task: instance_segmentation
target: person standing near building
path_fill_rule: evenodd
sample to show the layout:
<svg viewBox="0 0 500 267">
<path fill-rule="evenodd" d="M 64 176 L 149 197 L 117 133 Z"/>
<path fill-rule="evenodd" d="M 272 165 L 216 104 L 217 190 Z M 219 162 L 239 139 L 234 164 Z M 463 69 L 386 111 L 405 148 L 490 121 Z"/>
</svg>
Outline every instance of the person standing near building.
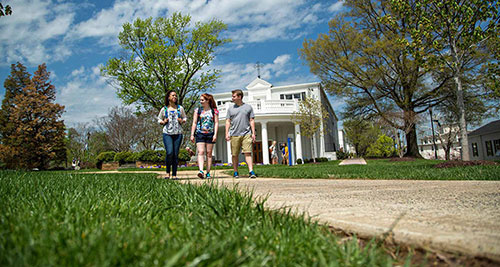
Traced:
<svg viewBox="0 0 500 267">
<path fill-rule="evenodd" d="M 278 164 L 278 159 L 277 146 L 277 142 L 275 141 L 273 141 L 271 147 L 269 148 L 271 155 L 271 164 Z"/>
<path fill-rule="evenodd" d="M 232 90 L 232 101 L 234 104 L 227 111 L 225 131 L 226 140 L 230 141 L 233 166 L 234 173 L 233 178 L 239 178 L 238 169 L 238 156 L 240 152 L 240 148 L 245 157 L 245 159 L 249 169 L 249 178 L 255 178 L 257 177 L 253 169 L 252 154 L 252 144 L 255 143 L 256 138 L 255 131 L 255 124 L 253 108 L 248 104 L 242 102 L 243 94 L 242 90 Z"/>
<path fill-rule="evenodd" d="M 170 171 L 172 168 L 172 178 L 177 180 L 177 172 L 179 148 L 182 142 L 183 135 L 182 134 L 182 125 L 186 122 L 187 118 L 183 107 L 177 104 L 177 95 L 175 91 L 169 90 L 165 96 L 165 107 L 162 107 L 157 117 L 159 124 L 163 125 L 163 141 L 166 152 L 166 171 L 167 175 L 166 179 L 170 178 Z"/>
<path fill-rule="evenodd" d="M 282 150 L 281 148 L 282 154 L 282 164 L 287 165 L 288 165 L 288 156 L 289 158 L 288 148 L 286 143 L 283 143 L 282 146 Z"/>
<path fill-rule="evenodd" d="M 200 101 L 201 107 L 195 110 L 193 116 L 193 121 L 191 129 L 191 136 L 190 138 L 191 142 L 196 142 L 198 157 L 199 172 L 198 177 L 202 179 L 206 177 L 203 171 L 205 154 L 207 159 L 207 171 L 206 176 L 207 179 L 211 178 L 210 171 L 213 157 L 212 155 L 213 147 L 216 141 L 217 137 L 219 114 L 215 101 L 212 95 L 204 93 L 200 97 Z"/>
</svg>

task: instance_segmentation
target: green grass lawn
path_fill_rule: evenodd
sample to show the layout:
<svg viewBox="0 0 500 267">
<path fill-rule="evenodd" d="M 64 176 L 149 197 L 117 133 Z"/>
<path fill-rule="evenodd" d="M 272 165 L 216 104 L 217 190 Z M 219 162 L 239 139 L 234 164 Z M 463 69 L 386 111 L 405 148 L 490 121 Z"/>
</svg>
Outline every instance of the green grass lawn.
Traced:
<svg viewBox="0 0 500 267">
<path fill-rule="evenodd" d="M 338 165 L 339 161 L 333 161 L 315 164 L 307 164 L 291 166 L 277 165 L 256 166 L 255 169 L 258 175 L 262 177 L 297 178 L 332 178 L 349 179 L 353 178 L 368 179 L 403 179 L 426 180 L 500 180 L 500 166 L 474 166 L 447 168 L 433 168 L 433 166 L 441 162 L 437 160 L 426 160 L 422 159 L 413 161 L 397 161 L 391 162 L 387 159 L 381 159 L 379 160 L 367 160 L 367 165 Z M 249 170 L 245 168 L 240 168 L 242 174 L 246 174 Z"/>
<path fill-rule="evenodd" d="M 289 210 L 271 211 L 263 208 L 265 200 L 253 201 L 251 193 L 205 185 L 195 186 L 156 178 L 155 174 L 83 174 L 64 172 L 28 172 L 0 171 L 0 266 L 114 266 L 118 265 L 147 266 L 159 265 L 262 266 L 290 265 L 303 266 L 391 266 L 392 260 L 381 248 L 373 243 L 360 248 L 355 240 L 341 242 L 324 226 L 319 225 L 301 216 L 293 216 Z M 319 165 L 331 169 L 331 164 Z"/>
</svg>

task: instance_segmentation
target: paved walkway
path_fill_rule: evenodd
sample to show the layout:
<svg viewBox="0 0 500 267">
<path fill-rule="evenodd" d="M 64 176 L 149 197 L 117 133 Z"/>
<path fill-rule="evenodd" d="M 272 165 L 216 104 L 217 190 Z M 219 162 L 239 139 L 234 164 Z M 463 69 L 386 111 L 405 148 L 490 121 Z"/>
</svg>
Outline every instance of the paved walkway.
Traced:
<svg viewBox="0 0 500 267">
<path fill-rule="evenodd" d="M 346 159 L 339 163 L 339 165 L 366 165 L 366 161 L 362 158 L 352 158 L 350 159 Z"/>
<path fill-rule="evenodd" d="M 265 205 L 270 208 L 288 207 L 300 213 L 306 213 L 322 222 L 352 233 L 366 237 L 379 236 L 390 230 L 391 226 L 396 223 L 392 231 L 395 242 L 420 246 L 424 248 L 464 253 L 469 255 L 485 257 L 500 262 L 500 181 L 429 181 L 395 180 L 352 180 L 310 179 L 242 178 L 238 179 L 228 178 L 220 178 L 213 181 L 220 186 L 232 186 L 237 183 L 240 189 L 253 190 L 255 197 L 269 197 Z M 210 181 L 195 179 L 180 180 L 189 183 L 205 183 Z"/>
</svg>

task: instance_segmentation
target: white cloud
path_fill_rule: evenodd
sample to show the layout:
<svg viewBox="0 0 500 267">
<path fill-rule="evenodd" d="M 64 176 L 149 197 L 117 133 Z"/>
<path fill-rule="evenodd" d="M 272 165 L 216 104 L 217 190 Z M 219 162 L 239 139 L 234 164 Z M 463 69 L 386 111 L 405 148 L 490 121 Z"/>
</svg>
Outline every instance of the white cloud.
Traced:
<svg viewBox="0 0 500 267">
<path fill-rule="evenodd" d="M 238 88 L 243 89 L 257 77 L 257 70 L 254 63 L 246 63 L 240 64 L 231 63 L 227 64 L 217 65 L 212 66 L 217 69 L 221 69 L 221 78 L 216 87 L 217 93 L 228 91 Z M 284 73 L 289 73 L 292 69 L 292 65 L 290 61 L 291 55 L 286 54 L 276 57 L 272 63 L 263 63 L 261 70 L 261 78 L 273 84 L 279 81 Z"/>
<path fill-rule="evenodd" d="M 340 11 L 343 7 L 343 5 L 345 2 L 346 1 L 340 0 L 330 6 L 328 9 L 329 11 L 333 13 L 336 12 Z"/>
<path fill-rule="evenodd" d="M 286 55 L 281 55 L 277 57 L 276 58 L 273 62 L 273 63 L 281 66 L 286 64 L 286 63 L 290 61 L 291 56 L 288 54 L 284 54 Z"/>
<path fill-rule="evenodd" d="M 0 52 L 0 65 L 7 65 L 15 61 L 26 62 L 28 66 L 34 66 L 46 62 L 62 60 L 72 53 L 67 47 L 59 38 L 63 36 L 68 32 L 75 16 L 74 7 L 70 4 L 59 4 L 53 3 L 49 0 L 42 1 L 26 0 L 19 0 L 9 3 L 13 10 L 12 15 L 0 20 Z"/>
<path fill-rule="evenodd" d="M 69 126 L 81 123 L 91 122 L 94 118 L 99 117 L 106 116 L 110 108 L 121 105 L 121 102 L 116 95 L 116 89 L 109 85 L 99 73 L 99 66 L 95 66 L 91 68 L 82 67 L 72 71 L 70 81 L 62 86 L 57 96 L 57 102 L 65 106 L 65 111 L 63 118 Z"/>
<path fill-rule="evenodd" d="M 113 7 L 102 10 L 89 20 L 79 23 L 72 31 L 68 38 L 73 39 L 92 37 L 101 38 L 101 44 L 116 45 L 116 38 L 125 22 L 132 22 L 137 18 L 142 18 L 162 16 L 167 16 L 175 12 L 192 15 L 192 21 L 208 21 L 214 19 L 220 19 L 232 29 L 226 34 L 238 44 L 248 42 L 260 42 L 273 39 L 296 39 L 303 35 L 298 29 L 304 26 L 321 22 L 316 15 L 328 7 L 317 4 L 310 7 L 308 2 L 304 0 L 213 0 L 209 1 L 201 0 L 183 0 L 167 1 L 145 0 L 136 1 L 128 0 L 116 1 Z"/>
<path fill-rule="evenodd" d="M 78 76 L 79 76 L 84 73 L 85 69 L 82 65 L 79 69 L 76 69 L 71 72 L 71 76 L 75 77 Z"/>
<path fill-rule="evenodd" d="M 229 30 L 223 34 L 232 39 L 236 46 L 243 44 L 271 40 L 291 40 L 303 37 L 308 26 L 324 22 L 319 18 L 320 12 L 339 10 L 343 4 L 343 0 L 329 6 L 323 3 L 312 4 L 305 0 L 176 0 L 167 1 L 147 0 L 116 0 L 110 8 L 98 10 L 96 14 L 89 19 L 75 24 L 76 11 L 80 8 L 88 12 L 93 5 L 85 2 L 75 4 L 57 0 L 17 0 L 10 3 L 14 11 L 12 15 L 0 21 L 0 42 L 0 65 L 7 65 L 16 61 L 26 62 L 30 66 L 35 66 L 44 62 L 61 61 L 69 57 L 72 53 L 71 45 L 85 38 L 96 38 L 101 45 L 110 46 L 117 46 L 117 36 L 125 22 L 131 23 L 137 18 L 168 16 L 174 12 L 181 12 L 185 14 L 191 14 L 193 21 L 208 21 L 215 18 L 223 21 L 229 26 Z"/>
</svg>

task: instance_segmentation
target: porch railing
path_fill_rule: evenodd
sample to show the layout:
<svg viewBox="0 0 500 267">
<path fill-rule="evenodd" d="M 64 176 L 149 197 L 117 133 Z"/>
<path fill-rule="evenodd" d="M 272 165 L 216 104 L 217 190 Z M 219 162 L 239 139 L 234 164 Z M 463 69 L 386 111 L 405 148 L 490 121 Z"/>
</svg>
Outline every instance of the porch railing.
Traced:
<svg viewBox="0 0 500 267">
<path fill-rule="evenodd" d="M 298 100 L 263 100 L 249 101 L 245 101 L 245 103 L 250 104 L 253 108 L 255 115 L 280 114 L 292 114 L 293 112 L 298 110 Z M 228 102 L 218 107 L 219 113 L 219 118 L 225 120 L 228 108 L 234 103 Z"/>
</svg>

